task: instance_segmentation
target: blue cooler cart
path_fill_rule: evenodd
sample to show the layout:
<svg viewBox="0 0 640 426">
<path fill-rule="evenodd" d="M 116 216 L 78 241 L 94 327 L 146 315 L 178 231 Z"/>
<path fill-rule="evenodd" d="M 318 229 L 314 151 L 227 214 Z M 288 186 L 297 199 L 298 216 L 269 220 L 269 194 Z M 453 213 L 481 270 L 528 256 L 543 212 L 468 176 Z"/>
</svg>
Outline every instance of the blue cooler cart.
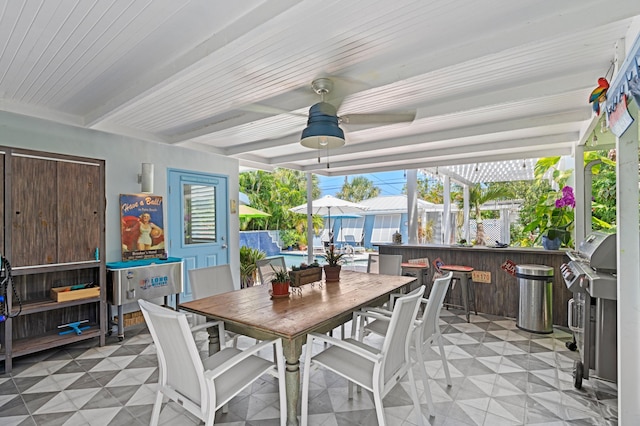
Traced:
<svg viewBox="0 0 640 426">
<path fill-rule="evenodd" d="M 134 302 L 140 299 L 151 300 L 164 297 L 164 304 L 169 306 L 169 296 L 175 293 L 176 301 L 176 310 L 179 303 L 179 296 L 183 289 L 183 266 L 182 259 L 170 257 L 166 259 L 149 259 L 108 263 L 106 264 L 108 273 L 107 280 L 108 313 L 110 324 L 109 336 L 113 325 L 112 318 L 111 305 L 117 306 L 117 327 L 119 340 L 124 340 L 124 324 L 123 305 Z"/>
</svg>

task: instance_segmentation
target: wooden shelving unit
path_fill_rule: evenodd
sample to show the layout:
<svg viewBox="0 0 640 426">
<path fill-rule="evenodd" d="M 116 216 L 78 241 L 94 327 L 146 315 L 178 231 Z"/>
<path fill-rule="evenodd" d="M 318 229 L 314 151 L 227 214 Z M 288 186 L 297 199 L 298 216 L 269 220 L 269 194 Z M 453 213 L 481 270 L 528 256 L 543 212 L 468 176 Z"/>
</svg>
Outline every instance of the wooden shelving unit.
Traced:
<svg viewBox="0 0 640 426">
<path fill-rule="evenodd" d="M 105 184 L 104 161 L 93 159 L 0 147 L 0 175 L 2 179 L 0 205 L 4 212 L 4 226 L 0 232 L 2 253 L 10 262 L 13 288 L 7 291 L 9 312 L 17 316 L 8 318 L 0 324 L 0 361 L 4 361 L 4 372 L 11 372 L 13 358 L 84 340 L 97 338 L 101 346 L 105 344 L 107 325 L 106 310 L 106 266 L 100 255 L 105 252 Z M 57 302 L 51 299 L 51 288 L 76 285 L 93 282 L 99 289 L 98 296 Z M 61 335 L 59 326 L 84 320 L 89 329 Z"/>
</svg>

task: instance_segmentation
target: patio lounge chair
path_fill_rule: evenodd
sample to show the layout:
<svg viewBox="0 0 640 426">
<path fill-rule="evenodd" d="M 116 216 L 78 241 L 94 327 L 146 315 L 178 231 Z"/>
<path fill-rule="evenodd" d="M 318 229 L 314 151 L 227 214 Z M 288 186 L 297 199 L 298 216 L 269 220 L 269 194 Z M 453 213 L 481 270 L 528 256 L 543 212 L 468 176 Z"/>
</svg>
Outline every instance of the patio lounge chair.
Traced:
<svg viewBox="0 0 640 426">
<path fill-rule="evenodd" d="M 365 252 L 365 248 L 361 246 L 359 242 L 357 242 L 354 235 L 345 235 L 344 237 L 345 245 L 344 249 L 346 246 L 350 246 L 352 249 L 351 251 L 354 253 L 361 253 Z"/>
</svg>

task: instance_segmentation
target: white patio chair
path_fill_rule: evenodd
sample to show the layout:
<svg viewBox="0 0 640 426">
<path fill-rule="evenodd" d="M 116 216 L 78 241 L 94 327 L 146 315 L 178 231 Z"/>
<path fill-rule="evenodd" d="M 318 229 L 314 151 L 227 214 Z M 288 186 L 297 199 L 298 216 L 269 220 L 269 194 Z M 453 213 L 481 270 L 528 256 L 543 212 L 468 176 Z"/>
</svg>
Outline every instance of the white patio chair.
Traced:
<svg viewBox="0 0 640 426">
<path fill-rule="evenodd" d="M 401 275 L 402 271 L 402 255 L 394 255 L 371 253 L 368 259 L 367 272 L 388 275 Z"/>
<path fill-rule="evenodd" d="M 417 393 L 415 381 L 411 367 L 409 348 L 415 318 L 425 287 L 423 286 L 411 293 L 397 299 L 395 308 L 391 316 L 388 330 L 381 349 L 372 347 L 353 339 L 342 340 L 316 333 L 309 333 L 307 340 L 303 377 L 301 405 L 302 409 L 301 417 L 303 426 L 308 425 L 308 411 L 310 372 L 311 366 L 321 366 L 349 380 L 349 398 L 352 398 L 352 382 L 374 393 L 373 394 L 378 422 L 380 426 L 386 425 L 384 410 L 382 401 L 389 391 L 394 388 L 403 377 L 408 374 L 412 398 L 418 419 L 418 425 L 424 425 Z M 312 357 L 313 344 L 317 341 L 330 343 L 330 347 Z"/>
<path fill-rule="evenodd" d="M 243 351 L 227 347 L 203 360 L 201 360 L 187 321 L 185 314 L 165 308 L 144 300 L 138 302 L 155 345 L 159 364 L 159 376 L 158 387 L 150 422 L 154 426 L 158 424 L 164 396 L 176 402 L 208 425 L 213 425 L 216 411 L 263 375 L 269 373 L 278 378 L 279 386 L 281 426 L 285 425 L 287 418 L 283 352 L 281 339 L 262 342 Z M 273 346 L 278 354 L 275 364 L 254 354 L 269 346 Z M 219 321 L 220 335 L 224 337 L 224 325 Z"/>
<path fill-rule="evenodd" d="M 272 278 L 275 273 L 273 269 L 277 270 L 282 269 L 287 270 L 285 260 L 283 256 L 272 256 L 256 261 L 256 265 L 261 284 L 263 285 L 270 284 Z"/>
<path fill-rule="evenodd" d="M 188 270 L 189 281 L 191 288 L 194 300 L 228 292 L 236 290 L 233 284 L 233 278 L 229 264 L 213 266 Z M 239 335 L 227 331 L 225 337 L 232 343 L 233 347 L 237 347 L 237 342 Z M 205 323 L 207 319 L 200 315 L 193 314 L 194 318 L 194 325 L 200 325 Z"/>
<path fill-rule="evenodd" d="M 426 370 L 424 356 L 424 351 L 434 344 L 438 344 L 446 379 L 447 385 L 452 387 L 452 382 L 444 349 L 439 324 L 439 318 L 445 295 L 450 285 L 453 273 L 449 272 L 448 274 L 435 280 L 428 299 L 423 298 L 424 310 L 422 316 L 417 320 L 413 335 L 412 354 L 420 367 L 429 413 L 435 413 Z M 366 333 L 374 333 L 385 337 L 388 332 L 392 312 L 373 308 L 364 308 L 362 312 L 354 312 L 352 335 L 353 338 L 356 331 L 355 325 L 371 313 L 375 313 L 376 318 L 358 329 L 358 341 L 362 342 Z M 393 294 L 392 298 L 403 296 Z M 381 313 L 384 317 L 378 317 Z M 389 303 L 393 306 L 393 302 Z"/>
</svg>

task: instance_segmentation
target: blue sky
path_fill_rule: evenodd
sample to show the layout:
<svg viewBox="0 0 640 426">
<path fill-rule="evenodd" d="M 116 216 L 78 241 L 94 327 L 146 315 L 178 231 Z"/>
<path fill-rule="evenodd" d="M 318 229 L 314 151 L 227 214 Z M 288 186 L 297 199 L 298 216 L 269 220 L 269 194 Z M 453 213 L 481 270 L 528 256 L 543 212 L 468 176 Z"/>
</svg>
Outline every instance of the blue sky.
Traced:
<svg viewBox="0 0 640 426">
<path fill-rule="evenodd" d="M 401 170 L 402 171 L 383 172 L 371 174 L 355 175 L 346 176 L 350 182 L 355 176 L 364 176 L 373 182 L 375 186 L 379 187 L 381 191 L 379 195 L 398 195 L 402 193 L 402 189 L 406 182 L 405 172 Z M 340 191 L 345 180 L 345 176 L 329 177 L 318 175 L 321 192 L 321 196 L 328 195 L 336 195 L 336 193 Z"/>
</svg>

